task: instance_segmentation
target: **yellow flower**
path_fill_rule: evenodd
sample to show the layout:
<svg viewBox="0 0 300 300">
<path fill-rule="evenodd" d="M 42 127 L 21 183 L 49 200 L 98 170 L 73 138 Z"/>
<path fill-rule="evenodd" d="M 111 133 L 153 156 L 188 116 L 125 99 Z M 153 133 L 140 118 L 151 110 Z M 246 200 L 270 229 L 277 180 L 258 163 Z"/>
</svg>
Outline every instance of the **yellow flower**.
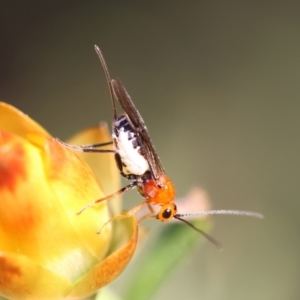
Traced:
<svg viewBox="0 0 300 300">
<path fill-rule="evenodd" d="M 93 200 L 101 198 L 105 195 L 98 182 L 103 181 L 108 192 L 117 187 L 116 171 L 112 169 L 112 156 L 93 155 L 94 159 L 99 159 L 97 168 L 100 179 L 80 157 L 56 141 L 41 127 L 27 116 L 10 105 L 0 102 L 0 295 L 12 299 L 79 299 L 87 297 L 116 278 L 128 263 L 135 249 L 137 236 L 137 223 L 134 217 L 112 222 L 103 228 L 100 234 L 95 234 L 110 217 L 106 202 L 100 203 L 78 215 L 78 211 Z M 105 126 L 100 126 L 82 133 L 73 139 L 80 141 L 88 139 L 92 136 L 100 138 L 96 141 L 90 139 L 88 143 L 99 143 L 108 141 L 110 137 Z M 114 204 L 114 213 L 118 210 L 118 204 Z"/>
</svg>

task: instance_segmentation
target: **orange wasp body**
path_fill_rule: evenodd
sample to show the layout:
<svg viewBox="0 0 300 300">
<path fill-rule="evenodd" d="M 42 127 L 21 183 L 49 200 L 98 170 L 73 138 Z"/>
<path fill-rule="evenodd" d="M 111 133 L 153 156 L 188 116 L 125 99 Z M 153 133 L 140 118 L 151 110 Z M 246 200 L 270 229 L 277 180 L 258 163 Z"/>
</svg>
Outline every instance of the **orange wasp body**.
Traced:
<svg viewBox="0 0 300 300">
<path fill-rule="evenodd" d="M 132 182 L 115 193 L 94 201 L 83 208 L 78 214 L 82 212 L 86 209 L 98 203 L 120 195 L 129 189 L 136 188 L 144 198 L 142 202 L 130 210 L 125 215 L 115 216 L 111 218 L 104 226 L 113 219 L 126 217 L 135 214 L 143 205 L 147 205 L 151 213 L 145 217 L 154 217 L 162 221 L 167 221 L 175 218 L 187 224 L 202 234 L 219 247 L 218 242 L 196 227 L 184 219 L 185 217 L 215 214 L 224 214 L 245 215 L 262 218 L 261 214 L 253 212 L 230 210 L 214 210 L 197 212 L 185 214 L 178 214 L 176 206 L 174 202 L 176 192 L 173 184 L 166 174 L 151 139 L 144 121 L 123 85 L 119 79 L 111 79 L 107 66 L 101 51 L 96 45 L 95 48 L 104 70 L 109 88 L 113 109 L 112 142 L 83 146 L 75 146 L 69 145 L 57 139 L 61 143 L 67 147 L 77 151 L 102 153 L 109 152 L 114 153 L 117 166 L 122 176 Z M 98 148 L 110 144 L 114 144 L 114 150 L 100 149 Z M 116 106 L 118 101 L 124 112 L 118 116 Z M 158 214 L 155 214 L 152 205 L 160 206 Z"/>
</svg>

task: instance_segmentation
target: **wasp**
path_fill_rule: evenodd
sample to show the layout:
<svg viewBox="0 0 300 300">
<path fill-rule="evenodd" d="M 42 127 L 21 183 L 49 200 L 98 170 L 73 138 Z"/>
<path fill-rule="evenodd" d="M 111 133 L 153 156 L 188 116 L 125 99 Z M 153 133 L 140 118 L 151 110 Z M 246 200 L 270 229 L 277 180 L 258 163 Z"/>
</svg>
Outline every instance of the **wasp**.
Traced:
<svg viewBox="0 0 300 300">
<path fill-rule="evenodd" d="M 202 234 L 213 243 L 220 247 L 218 242 L 184 218 L 189 217 L 193 217 L 202 215 L 221 214 L 245 215 L 254 217 L 263 218 L 260 213 L 246 211 L 228 210 L 215 210 L 178 214 L 177 207 L 174 201 L 176 193 L 174 185 L 165 172 L 163 166 L 151 139 L 147 128 L 143 119 L 124 86 L 119 79 L 112 79 L 103 55 L 99 47 L 95 45 L 95 50 L 103 67 L 109 89 L 113 109 L 112 132 L 112 141 L 106 143 L 80 146 L 75 146 L 67 144 L 58 139 L 55 139 L 70 149 L 86 152 L 106 153 L 110 152 L 114 154 L 116 163 L 121 175 L 130 181 L 130 183 L 115 193 L 94 201 L 81 209 L 78 213 L 79 214 L 88 208 L 103 201 L 119 196 L 130 189 L 136 188 L 144 200 L 136 206 L 128 211 L 125 215 L 115 216 L 108 221 L 104 225 L 117 218 L 124 218 L 133 215 L 139 211 L 144 205 L 148 206 L 150 212 L 146 217 L 153 217 L 163 222 L 176 219 L 185 223 Z M 109 144 L 113 144 L 115 149 L 98 149 Z M 118 115 L 117 110 L 117 101 L 124 112 Z M 156 206 L 160 207 L 156 215 L 154 208 Z"/>
</svg>

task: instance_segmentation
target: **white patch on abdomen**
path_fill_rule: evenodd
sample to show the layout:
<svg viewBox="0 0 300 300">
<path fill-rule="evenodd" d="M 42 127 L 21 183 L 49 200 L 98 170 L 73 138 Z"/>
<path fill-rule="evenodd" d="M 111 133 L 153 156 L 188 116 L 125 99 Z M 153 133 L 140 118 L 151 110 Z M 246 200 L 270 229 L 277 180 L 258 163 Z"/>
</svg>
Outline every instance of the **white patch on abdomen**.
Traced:
<svg viewBox="0 0 300 300">
<path fill-rule="evenodd" d="M 118 132 L 118 136 L 112 134 L 113 138 L 116 143 L 117 151 L 121 158 L 122 164 L 123 162 L 122 169 L 123 173 L 127 175 L 131 174 L 138 175 L 142 175 L 149 170 L 149 165 L 146 159 L 139 152 L 140 147 L 138 145 L 135 149 L 133 144 L 134 138 L 130 140 L 129 139 L 128 131 L 125 133 L 124 128 L 120 128 Z"/>
</svg>

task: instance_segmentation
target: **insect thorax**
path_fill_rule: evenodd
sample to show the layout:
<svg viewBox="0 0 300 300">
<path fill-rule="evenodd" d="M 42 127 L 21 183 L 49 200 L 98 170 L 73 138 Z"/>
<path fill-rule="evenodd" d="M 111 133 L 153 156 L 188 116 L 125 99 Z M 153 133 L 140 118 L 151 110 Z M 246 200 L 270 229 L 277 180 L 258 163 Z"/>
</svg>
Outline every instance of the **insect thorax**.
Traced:
<svg viewBox="0 0 300 300">
<path fill-rule="evenodd" d="M 138 133 L 134 129 L 131 123 L 128 119 L 127 115 L 120 115 L 113 123 L 113 135 L 112 133 L 113 140 L 116 150 L 116 154 L 115 156 L 117 165 L 120 171 L 123 176 L 129 179 L 134 179 L 141 176 L 146 173 L 149 169 L 149 165 L 145 157 L 144 152 L 143 145 L 141 144 L 141 140 Z"/>
</svg>

